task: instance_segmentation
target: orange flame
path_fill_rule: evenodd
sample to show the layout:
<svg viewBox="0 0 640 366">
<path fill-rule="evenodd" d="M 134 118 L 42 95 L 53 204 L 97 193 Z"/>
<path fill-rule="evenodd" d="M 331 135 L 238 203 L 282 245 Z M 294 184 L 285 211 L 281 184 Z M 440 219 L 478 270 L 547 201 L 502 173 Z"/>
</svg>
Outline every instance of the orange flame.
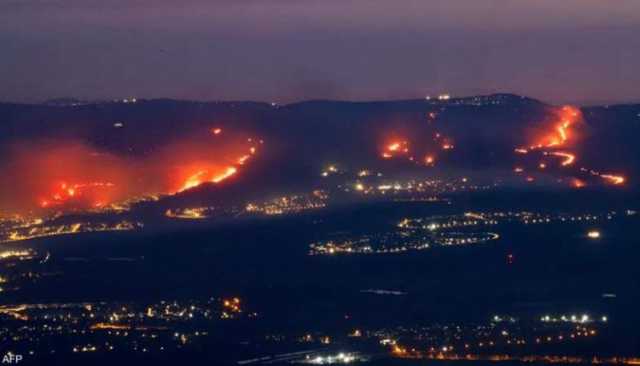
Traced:
<svg viewBox="0 0 640 366">
<path fill-rule="evenodd" d="M 242 166 L 246 166 L 258 151 L 256 143 L 239 133 L 225 134 L 225 138 L 212 144 L 211 134 L 220 134 L 221 128 L 205 129 L 206 134 L 191 135 L 186 139 L 170 141 L 161 149 L 156 150 L 153 155 L 141 157 L 122 156 L 94 149 L 80 142 L 70 140 L 65 142 L 44 140 L 16 143 L 9 146 L 8 153 L 0 162 L 0 169 L 11 170 L 11 174 L 0 176 L 0 210 L 17 213 L 32 213 L 35 209 L 78 210 L 100 208 L 137 198 L 178 193 L 205 183 L 219 183 L 236 174 Z"/>
<path fill-rule="evenodd" d="M 400 146 L 400 143 L 396 142 L 391 144 L 386 148 L 390 151 L 395 151 L 399 150 Z"/>
<path fill-rule="evenodd" d="M 565 158 L 560 165 L 564 166 L 568 166 L 573 164 L 576 158 L 577 157 L 573 154 L 565 152 L 551 152 L 550 155 L 557 156 Z"/>
<path fill-rule="evenodd" d="M 586 186 L 586 183 L 583 181 L 577 178 L 574 178 L 571 183 L 574 188 L 582 188 Z"/>
<path fill-rule="evenodd" d="M 88 199 L 90 200 L 93 198 L 88 196 L 93 196 L 97 195 L 97 190 L 101 190 L 111 188 L 115 186 L 115 184 L 108 182 L 100 182 L 82 183 L 68 184 L 65 182 L 60 182 L 51 193 L 49 198 L 40 200 L 40 206 L 44 208 L 56 205 L 61 205 L 74 200 Z"/>
<path fill-rule="evenodd" d="M 426 165 L 432 166 L 435 162 L 435 158 L 431 155 L 427 155 L 424 160 Z"/>
<path fill-rule="evenodd" d="M 564 106 L 559 113 L 560 122 L 556 123 L 552 131 L 546 135 L 536 143 L 529 147 L 531 150 L 538 149 L 545 147 L 549 148 L 552 147 L 564 146 L 569 140 L 571 135 L 570 133 L 570 129 L 579 119 L 580 114 L 577 108 L 569 106 Z M 525 149 L 521 148 L 516 150 L 516 152 L 525 153 Z"/>
<path fill-rule="evenodd" d="M 409 153 L 409 143 L 405 140 L 400 141 L 394 141 L 385 146 L 381 155 L 382 158 L 387 159 L 393 158 L 397 154 L 405 154 Z"/>
<path fill-rule="evenodd" d="M 238 157 L 237 163 L 240 165 L 244 165 L 244 164 L 250 157 L 250 155 L 244 155 L 239 158 Z"/>
<path fill-rule="evenodd" d="M 614 175 L 608 174 L 603 174 L 599 176 L 601 177 L 614 185 L 620 185 L 624 183 L 625 182 L 625 178 L 621 176 Z"/>
<path fill-rule="evenodd" d="M 187 176 L 187 177 L 176 191 L 178 193 L 197 187 L 205 183 L 219 183 L 237 173 L 237 168 L 233 166 L 228 166 L 221 171 L 215 168 L 202 168 Z"/>
<path fill-rule="evenodd" d="M 228 167 L 223 173 L 219 174 L 212 179 L 211 181 L 214 183 L 218 183 L 228 178 L 233 175 L 237 172 L 237 168 L 233 167 Z"/>
</svg>

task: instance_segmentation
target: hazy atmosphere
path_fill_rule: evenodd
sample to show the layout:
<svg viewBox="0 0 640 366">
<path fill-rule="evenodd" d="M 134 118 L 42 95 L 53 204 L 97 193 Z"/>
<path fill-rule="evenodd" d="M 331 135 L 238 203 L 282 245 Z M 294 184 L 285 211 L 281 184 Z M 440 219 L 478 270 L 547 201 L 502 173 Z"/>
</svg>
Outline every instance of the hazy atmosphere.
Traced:
<svg viewBox="0 0 640 366">
<path fill-rule="evenodd" d="M 301 0 L 177 1 L 5 0 L 0 3 L 0 44 L 4 45 L 0 65 L 0 101 L 37 102 L 53 98 L 107 99 L 124 97 L 211 100 L 253 100 L 285 102 L 318 98 L 359 100 L 413 98 L 445 92 L 460 96 L 510 91 L 554 103 L 590 103 L 638 101 L 640 77 L 636 69 L 640 61 L 640 5 L 639 1 L 557 0 L 518 1 L 496 0 L 421 1 L 415 0 L 382 1 L 378 0 L 317 1 Z"/>
<path fill-rule="evenodd" d="M 166 365 L 265 366 L 359 365 L 364 366 L 640 366 L 640 143 L 640 0 L 0 0 L 0 347 L 1 364 L 87 366 Z"/>
</svg>

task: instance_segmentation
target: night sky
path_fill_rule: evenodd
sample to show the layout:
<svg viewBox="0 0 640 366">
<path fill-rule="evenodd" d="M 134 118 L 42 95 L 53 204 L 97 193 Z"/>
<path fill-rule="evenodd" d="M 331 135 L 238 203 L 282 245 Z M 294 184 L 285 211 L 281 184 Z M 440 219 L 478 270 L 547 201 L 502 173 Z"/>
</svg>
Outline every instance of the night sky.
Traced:
<svg viewBox="0 0 640 366">
<path fill-rule="evenodd" d="M 636 0 L 309 0 L 152 0 L 1 0 L 0 9 L 0 101 L 34 102 L 60 97 L 100 99 L 132 96 L 150 98 L 162 97 L 203 100 L 255 100 L 285 102 L 315 98 L 349 99 L 353 100 L 413 98 L 445 92 L 457 95 L 509 92 L 527 95 L 551 102 L 589 103 L 640 100 L 640 1 Z"/>
</svg>

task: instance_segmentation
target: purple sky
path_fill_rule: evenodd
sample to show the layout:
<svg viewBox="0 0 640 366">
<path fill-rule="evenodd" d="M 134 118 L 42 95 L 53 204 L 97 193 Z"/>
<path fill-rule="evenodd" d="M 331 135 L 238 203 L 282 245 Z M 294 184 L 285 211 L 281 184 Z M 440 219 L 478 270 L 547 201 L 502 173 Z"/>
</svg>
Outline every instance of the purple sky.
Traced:
<svg viewBox="0 0 640 366">
<path fill-rule="evenodd" d="M 314 98 L 361 99 L 414 98 L 446 91 L 455 95 L 512 92 L 558 103 L 565 102 L 640 101 L 640 0 L 239 0 L 0 0 L 0 100 L 35 102 L 56 97 L 73 97 L 95 99 L 135 96 L 211 100 L 245 99 L 285 102 Z"/>
</svg>

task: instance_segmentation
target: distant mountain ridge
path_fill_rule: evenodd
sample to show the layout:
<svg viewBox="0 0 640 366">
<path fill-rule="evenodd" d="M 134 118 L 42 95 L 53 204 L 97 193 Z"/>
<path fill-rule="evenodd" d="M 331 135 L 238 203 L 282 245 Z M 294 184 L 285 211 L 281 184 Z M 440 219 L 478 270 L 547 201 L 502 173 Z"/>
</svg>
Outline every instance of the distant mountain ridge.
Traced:
<svg viewBox="0 0 640 366">
<path fill-rule="evenodd" d="M 409 142 L 413 150 L 425 149 L 432 141 L 433 130 L 450 139 L 455 148 L 439 157 L 438 164 L 429 171 L 438 174 L 455 168 L 484 172 L 494 169 L 512 171 L 514 164 L 513 148 L 530 143 L 531 131 L 557 117 L 554 113 L 557 107 L 528 97 L 511 94 L 479 96 L 383 101 L 348 101 L 314 100 L 282 105 L 259 102 L 205 102 L 164 99 L 131 99 L 100 102 L 86 102 L 66 98 L 43 104 L 0 103 L 0 164 L 10 144 L 45 139 L 56 141 L 77 140 L 100 149 L 123 155 L 147 156 L 172 141 L 186 139 L 195 134 L 207 135 L 213 127 L 229 131 L 240 131 L 265 140 L 265 147 L 258 157 L 260 165 L 254 165 L 256 178 L 270 176 L 278 185 L 315 178 L 327 163 L 335 162 L 361 167 L 412 168 L 406 161 L 385 161 L 380 155 L 382 147 L 392 139 L 403 139 Z M 579 127 L 578 163 L 597 168 L 623 172 L 633 181 L 640 175 L 640 146 L 635 142 L 640 134 L 640 104 L 583 108 L 584 124 Z M 286 172 L 281 177 L 275 176 L 273 172 Z"/>
<path fill-rule="evenodd" d="M 469 104 L 490 103 L 492 102 L 496 104 L 514 102 L 523 102 L 547 104 L 536 99 L 511 93 L 493 93 L 495 94 L 463 96 L 448 96 L 448 99 L 443 99 L 438 96 L 426 98 L 404 99 L 376 100 L 350 100 L 328 99 L 313 99 L 281 104 L 280 103 L 246 100 L 197 100 L 166 98 L 138 98 L 134 97 L 94 100 L 71 97 L 61 97 L 48 99 L 42 102 L 22 102 L 0 101 L 0 105 L 30 105 L 34 106 L 38 105 L 64 107 L 106 104 L 115 104 L 119 103 L 130 104 L 141 102 L 169 102 L 203 104 L 212 104 L 257 105 L 285 107 L 308 104 L 323 103 L 366 104 L 405 103 L 428 102 L 434 104 Z"/>
<path fill-rule="evenodd" d="M 133 97 L 98 100 L 91 100 L 69 97 L 52 98 L 41 102 L 28 103 L 20 102 L 0 101 L 0 105 L 71 107 L 111 104 L 160 103 L 176 103 L 220 105 L 277 107 L 281 108 L 323 104 L 349 104 L 360 105 L 383 104 L 403 104 L 424 103 L 446 105 L 474 105 L 478 106 L 490 104 L 529 103 L 544 105 L 550 104 L 527 96 L 509 93 L 495 93 L 484 95 L 458 96 L 450 96 L 445 99 L 435 96 L 426 98 L 406 99 L 374 100 L 349 100 L 327 99 L 311 99 L 282 104 L 273 102 L 269 102 L 245 100 L 195 100 L 168 98 L 137 98 Z M 640 105 L 640 102 L 616 102 L 603 103 L 587 103 L 580 108 L 589 108 L 627 106 Z"/>
</svg>

